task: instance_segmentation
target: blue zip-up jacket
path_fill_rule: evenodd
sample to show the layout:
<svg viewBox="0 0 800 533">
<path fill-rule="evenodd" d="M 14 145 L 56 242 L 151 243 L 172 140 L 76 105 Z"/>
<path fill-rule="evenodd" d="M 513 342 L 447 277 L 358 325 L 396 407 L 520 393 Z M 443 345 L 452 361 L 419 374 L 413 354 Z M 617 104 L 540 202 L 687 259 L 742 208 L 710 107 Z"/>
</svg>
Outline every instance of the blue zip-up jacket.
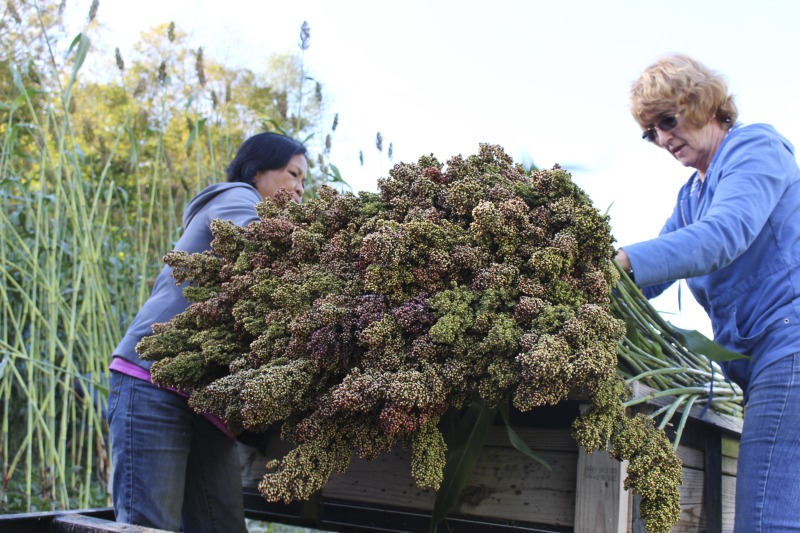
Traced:
<svg viewBox="0 0 800 533">
<path fill-rule="evenodd" d="M 211 221 L 215 219 L 228 220 L 243 227 L 258 218 L 255 206 L 262 200 L 254 186 L 240 182 L 226 182 L 211 185 L 196 195 L 188 204 L 183 215 L 183 233 L 175 246 L 175 250 L 196 253 L 209 250 L 213 238 L 210 228 Z M 166 264 L 158 276 L 151 295 L 136 315 L 123 338 L 114 351 L 114 356 L 123 358 L 149 371 L 153 361 L 142 361 L 134 349 L 143 337 L 152 335 L 152 324 L 168 321 L 188 307 L 189 303 L 183 295 L 184 284 L 178 286 L 172 276 L 172 268 Z"/>
<path fill-rule="evenodd" d="M 657 238 L 623 247 L 629 256 L 636 282 L 648 298 L 655 297 L 676 280 L 684 279 L 711 319 L 715 341 L 731 350 L 752 356 L 749 360 L 741 360 L 723 365 L 729 377 L 746 389 L 748 384 L 763 368 L 780 358 L 800 351 L 800 174 L 791 143 L 768 124 L 735 125 L 729 131 L 712 160 L 703 182 L 694 174 L 680 190 L 676 207 Z"/>
</svg>

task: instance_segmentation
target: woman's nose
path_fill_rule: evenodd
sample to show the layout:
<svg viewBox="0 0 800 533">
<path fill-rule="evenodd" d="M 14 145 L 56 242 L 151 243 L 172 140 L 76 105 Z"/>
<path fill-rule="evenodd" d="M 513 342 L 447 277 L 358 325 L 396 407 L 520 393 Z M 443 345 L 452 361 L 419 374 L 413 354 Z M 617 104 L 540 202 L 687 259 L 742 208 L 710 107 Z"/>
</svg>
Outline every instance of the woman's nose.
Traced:
<svg viewBox="0 0 800 533">
<path fill-rule="evenodd" d="M 671 131 L 664 131 L 656 127 L 657 136 L 656 141 L 660 147 L 666 147 L 669 140 L 673 136 Z"/>
</svg>

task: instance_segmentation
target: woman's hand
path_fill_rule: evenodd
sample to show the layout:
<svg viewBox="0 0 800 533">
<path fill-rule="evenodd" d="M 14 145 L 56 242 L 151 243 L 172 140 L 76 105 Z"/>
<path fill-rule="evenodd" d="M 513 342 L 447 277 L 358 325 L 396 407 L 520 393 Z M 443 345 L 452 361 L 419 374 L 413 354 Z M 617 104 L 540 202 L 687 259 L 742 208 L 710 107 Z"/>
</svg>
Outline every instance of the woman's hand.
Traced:
<svg viewBox="0 0 800 533">
<path fill-rule="evenodd" d="M 631 273 L 632 269 L 630 261 L 628 256 L 624 249 L 620 249 L 616 255 L 615 259 L 622 269 L 627 273 Z"/>
</svg>

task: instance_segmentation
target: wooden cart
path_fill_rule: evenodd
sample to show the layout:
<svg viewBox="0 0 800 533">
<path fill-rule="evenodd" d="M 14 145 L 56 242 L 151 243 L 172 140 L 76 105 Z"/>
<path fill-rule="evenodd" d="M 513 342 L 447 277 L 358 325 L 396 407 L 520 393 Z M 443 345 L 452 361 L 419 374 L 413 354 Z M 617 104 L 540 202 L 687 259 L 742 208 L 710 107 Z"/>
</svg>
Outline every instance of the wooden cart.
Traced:
<svg viewBox="0 0 800 533">
<path fill-rule="evenodd" d="M 644 526 L 638 516 L 638 500 L 624 490 L 625 464 L 609 458 L 606 452 L 585 453 L 570 436 L 570 426 L 581 408 L 577 402 L 568 402 L 555 407 L 537 409 L 528 413 L 512 412 L 511 425 L 533 450 L 548 462 L 553 471 L 546 469 L 511 446 L 501 421 L 493 428 L 477 466 L 455 509 L 447 519 L 449 530 L 456 533 L 513 531 L 603 533 L 645 532 Z M 284 442 L 272 440 L 264 456 L 253 448 L 241 447 L 247 516 L 335 531 L 379 532 L 427 532 L 435 494 L 431 491 L 417 488 L 411 478 L 409 454 L 401 449 L 372 461 L 355 459 L 345 474 L 334 475 L 318 495 L 307 502 L 284 505 L 266 503 L 257 490 L 267 459 L 281 456 L 287 448 Z M 741 420 L 707 411 L 700 420 L 700 409 L 694 408 L 677 452 L 683 463 L 683 484 L 680 488 L 682 516 L 672 531 L 681 533 L 699 532 L 718 533 L 733 530 L 736 465 Z M 659 399 L 647 403 L 644 408 L 654 408 L 667 400 Z M 650 394 L 648 389 L 640 386 L 635 392 L 640 395 Z"/>
<path fill-rule="evenodd" d="M 610 458 L 605 452 L 585 453 L 570 436 L 570 426 L 581 408 L 577 402 L 567 402 L 553 408 L 542 408 L 523 414 L 512 410 L 510 423 L 531 448 L 550 464 L 549 471 L 511 446 L 502 422 L 492 429 L 478 464 L 454 511 L 440 530 L 458 533 L 510 532 L 643 533 L 645 529 L 638 517 L 638 501 L 622 488 L 626 465 Z M 240 446 L 246 515 L 251 518 L 341 532 L 427 532 L 435 494 L 416 487 L 411 477 L 408 453 L 400 448 L 373 461 L 355 459 L 345 474 L 333 476 L 323 490 L 309 501 L 284 505 L 267 503 L 256 490 L 269 458 L 281 457 L 289 447 L 275 437 L 269 441 L 265 456 L 252 447 Z M 682 514 L 673 531 L 677 533 L 719 533 L 733 530 L 736 466 L 741 420 L 706 412 L 701 420 L 699 408 L 694 408 L 677 453 L 683 463 L 683 484 L 680 489 Z M 111 509 L 0 516 L 0 533 L 93 533 L 105 532 L 154 533 L 158 530 L 115 523 Z M 667 399 L 657 399 L 646 403 L 644 409 L 657 407 Z M 648 395 L 651 391 L 643 387 L 636 388 L 636 395 Z"/>
</svg>

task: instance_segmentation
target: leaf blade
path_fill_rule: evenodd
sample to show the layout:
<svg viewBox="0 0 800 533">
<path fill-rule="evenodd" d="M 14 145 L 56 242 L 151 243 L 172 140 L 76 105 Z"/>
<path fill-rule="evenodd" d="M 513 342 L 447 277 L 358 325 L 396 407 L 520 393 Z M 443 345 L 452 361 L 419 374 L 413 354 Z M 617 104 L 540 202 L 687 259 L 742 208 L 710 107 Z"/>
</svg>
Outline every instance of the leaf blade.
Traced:
<svg viewBox="0 0 800 533">
<path fill-rule="evenodd" d="M 487 407 L 482 401 L 474 400 L 463 417 L 456 432 L 458 441 L 449 453 L 444 472 L 442 484 L 437 492 L 430 524 L 430 533 L 435 533 L 438 526 L 455 505 L 469 477 L 473 471 L 489 431 L 496 417 L 497 409 Z"/>
<path fill-rule="evenodd" d="M 547 461 L 538 454 L 536 454 L 518 434 L 514 430 L 510 424 L 509 419 L 509 408 L 508 403 L 502 403 L 499 409 L 501 416 L 506 428 L 509 441 L 513 447 L 546 468 L 550 471 L 554 471 Z"/>
<path fill-rule="evenodd" d="M 731 361 L 741 359 L 749 359 L 749 356 L 731 351 L 705 336 L 697 330 L 690 330 L 684 329 L 671 325 L 683 345 L 693 351 L 704 355 L 713 361 L 720 362 Z"/>
</svg>

